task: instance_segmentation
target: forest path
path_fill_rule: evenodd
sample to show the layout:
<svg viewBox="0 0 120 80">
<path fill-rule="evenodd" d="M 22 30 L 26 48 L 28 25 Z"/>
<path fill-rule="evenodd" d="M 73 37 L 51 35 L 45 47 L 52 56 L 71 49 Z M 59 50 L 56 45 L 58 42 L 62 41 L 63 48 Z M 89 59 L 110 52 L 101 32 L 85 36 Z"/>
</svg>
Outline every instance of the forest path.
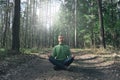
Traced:
<svg viewBox="0 0 120 80">
<path fill-rule="evenodd" d="M 0 80 L 120 80 L 120 64 L 118 63 L 119 61 L 116 62 L 114 59 L 115 58 L 104 58 L 100 56 L 97 56 L 93 54 L 87 54 L 78 52 L 74 54 L 76 55 L 76 57 L 74 62 L 71 65 L 70 69 L 68 70 L 64 70 L 56 71 L 53 69 L 53 65 L 47 60 L 47 55 L 45 54 L 40 54 L 36 53 L 29 55 L 17 55 L 11 58 L 7 58 L 5 61 L 1 62 L 0 67 L 2 68 L 0 74 Z"/>
</svg>

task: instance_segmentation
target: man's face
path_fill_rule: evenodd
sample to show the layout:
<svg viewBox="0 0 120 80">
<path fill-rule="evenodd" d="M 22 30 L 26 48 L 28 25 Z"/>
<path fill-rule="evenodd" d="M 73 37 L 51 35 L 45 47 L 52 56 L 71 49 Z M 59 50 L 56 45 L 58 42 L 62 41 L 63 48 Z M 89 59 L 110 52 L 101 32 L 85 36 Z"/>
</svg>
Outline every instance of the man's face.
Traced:
<svg viewBox="0 0 120 80">
<path fill-rule="evenodd" d="M 59 42 L 63 42 L 64 41 L 64 37 L 62 36 L 58 36 L 58 40 Z"/>
</svg>

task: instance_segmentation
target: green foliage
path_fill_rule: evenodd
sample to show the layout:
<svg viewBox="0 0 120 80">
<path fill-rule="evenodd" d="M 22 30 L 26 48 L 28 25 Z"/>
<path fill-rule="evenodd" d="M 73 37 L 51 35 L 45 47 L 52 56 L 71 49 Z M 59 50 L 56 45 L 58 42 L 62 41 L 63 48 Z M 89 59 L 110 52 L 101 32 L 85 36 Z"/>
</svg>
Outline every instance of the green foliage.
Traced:
<svg viewBox="0 0 120 80">
<path fill-rule="evenodd" d="M 61 8 L 60 6 L 59 14 L 54 14 L 57 16 L 55 17 L 51 17 L 54 19 L 53 24 L 49 29 L 48 31 L 45 25 L 42 23 L 42 15 L 39 16 L 35 13 L 37 9 L 33 9 L 35 8 L 31 7 L 37 5 L 36 8 L 42 7 L 37 4 L 36 2 L 34 5 L 33 1 L 28 2 L 27 0 L 26 1 L 26 3 L 22 3 L 21 5 L 26 6 L 24 11 L 21 12 L 21 25 L 20 30 L 21 52 L 24 53 L 30 54 L 31 53 L 45 53 L 47 50 L 35 48 L 33 47 L 42 47 L 42 48 L 47 46 L 48 47 L 58 44 L 57 36 L 61 33 L 65 36 L 65 40 L 67 44 L 68 44 L 72 47 L 74 47 L 75 37 L 75 15 L 76 17 L 77 37 L 77 43 L 78 47 L 83 48 L 89 46 L 89 44 L 91 44 L 95 43 L 95 44 L 97 47 L 100 43 L 100 28 L 98 10 L 98 5 L 97 0 L 77 0 L 77 4 L 76 15 L 75 14 L 75 0 L 64 0 L 66 4 L 62 4 L 61 2 Z M 117 10 L 116 5 L 115 3 L 110 3 L 109 1 L 105 0 L 102 3 L 103 12 L 103 16 L 105 32 L 105 40 L 107 44 L 115 47 L 120 47 L 118 44 L 120 44 L 120 37 L 119 39 L 120 33 L 120 14 Z M 2 37 L 5 36 L 2 34 L 4 34 L 2 30 L 4 30 L 4 25 L 1 25 L 7 23 L 1 17 L 0 22 L 0 29 L 1 45 L 3 41 Z M 6 13 L 6 11 L 11 14 L 12 10 L 10 13 L 9 11 L 11 10 L 12 6 L 11 7 L 6 7 L 1 5 L 1 7 L 0 9 L 4 12 L 2 13 Z M 11 36 L 7 35 L 10 37 L 6 37 L 6 46 L 10 46 L 9 47 L 11 46 L 10 40 L 11 42 Z M 44 2 L 48 0 L 43 0 L 39 1 L 37 0 L 35 1 L 40 3 Z M 8 34 L 12 32 L 11 29 L 8 28 L 7 30 Z M 4 51 L 0 53 L 0 55 L 4 55 Z M 48 6 L 46 3 L 45 7 L 48 7 L 49 3 Z M 84 46 L 85 43 L 88 46 Z M 47 16 L 49 14 L 45 14 L 44 17 L 45 15 Z M 9 17 L 12 19 L 12 16 Z M 45 10 L 41 10 L 39 11 L 43 11 Z M 48 23 L 50 22 L 45 22 Z M 30 49 L 27 48 L 29 47 Z M 5 0 L 1 0 L 3 1 Z"/>
<path fill-rule="evenodd" d="M 84 16 L 87 20 L 86 24 L 87 23 L 91 23 L 95 18 L 95 15 L 84 15 Z"/>
<path fill-rule="evenodd" d="M 88 34 L 83 37 L 85 41 L 85 43 L 90 43 L 91 40 L 90 35 L 91 34 Z"/>
<path fill-rule="evenodd" d="M 26 54 L 30 54 L 31 53 L 31 49 L 27 49 L 24 48 L 20 49 L 21 52 Z"/>
<path fill-rule="evenodd" d="M 7 56 L 7 52 L 4 48 L 0 48 L 0 59 L 2 59 Z"/>
<path fill-rule="evenodd" d="M 103 8 L 104 12 L 103 10 L 104 17 L 103 15 L 104 20 L 105 32 L 106 41 L 107 45 L 111 45 L 117 48 L 118 47 L 120 47 L 118 44 L 120 43 L 120 40 L 118 36 L 120 35 L 120 31 L 119 33 L 120 29 L 120 26 L 119 28 L 120 24 L 120 16 L 116 8 L 117 7 L 115 3 L 110 3 L 104 2 L 103 4 Z"/>
<path fill-rule="evenodd" d="M 28 48 L 22 48 L 20 51 L 23 53 L 27 54 L 34 53 L 39 53 L 39 50 L 36 48 L 26 49 Z"/>
</svg>

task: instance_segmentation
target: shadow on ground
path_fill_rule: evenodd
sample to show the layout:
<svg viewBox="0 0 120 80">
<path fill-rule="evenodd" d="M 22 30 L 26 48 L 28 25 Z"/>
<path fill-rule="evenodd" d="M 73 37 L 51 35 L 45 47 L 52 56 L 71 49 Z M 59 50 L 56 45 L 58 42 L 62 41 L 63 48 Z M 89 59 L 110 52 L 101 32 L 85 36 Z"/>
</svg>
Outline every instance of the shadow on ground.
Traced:
<svg viewBox="0 0 120 80">
<path fill-rule="evenodd" d="M 0 73 L 0 80 L 120 80 L 120 72 L 116 71 L 116 69 L 114 68 L 110 68 L 104 69 L 106 68 L 101 69 L 89 68 L 81 67 L 73 65 L 70 66 L 72 67 L 68 70 L 64 70 L 56 71 L 53 69 L 53 65 L 46 59 L 39 56 L 40 55 L 28 54 L 20 54 L 22 55 L 18 55 L 12 56 L 10 57 L 5 59 L 4 61 L 0 62 L 0 65 L 1 69 L 0 71 L 2 71 L 5 73 L 3 74 L 4 73 Z M 118 71 L 118 68 L 117 69 Z"/>
</svg>

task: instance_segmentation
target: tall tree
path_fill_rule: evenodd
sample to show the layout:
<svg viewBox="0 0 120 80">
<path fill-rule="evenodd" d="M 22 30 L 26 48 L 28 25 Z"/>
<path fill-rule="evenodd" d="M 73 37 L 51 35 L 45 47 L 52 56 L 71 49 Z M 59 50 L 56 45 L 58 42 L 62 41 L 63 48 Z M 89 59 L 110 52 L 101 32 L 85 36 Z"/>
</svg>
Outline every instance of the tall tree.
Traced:
<svg viewBox="0 0 120 80">
<path fill-rule="evenodd" d="M 76 26 L 77 23 L 76 18 L 76 14 L 77 8 L 76 10 L 77 6 L 77 0 L 75 0 L 75 12 L 74 10 L 75 18 L 75 49 L 77 46 L 77 24 Z"/>
<path fill-rule="evenodd" d="M 20 33 L 20 0 L 15 0 L 14 14 L 14 17 L 12 29 L 12 50 L 14 50 L 18 52 L 19 52 L 20 46 L 19 31 Z"/>
<path fill-rule="evenodd" d="M 104 34 L 104 27 L 103 22 L 102 9 L 102 0 L 98 0 L 98 5 L 99 9 L 98 7 L 99 12 L 97 13 L 99 13 L 99 17 L 100 27 L 100 32 L 101 34 L 100 39 L 101 43 L 105 49 L 106 47 Z"/>
</svg>

